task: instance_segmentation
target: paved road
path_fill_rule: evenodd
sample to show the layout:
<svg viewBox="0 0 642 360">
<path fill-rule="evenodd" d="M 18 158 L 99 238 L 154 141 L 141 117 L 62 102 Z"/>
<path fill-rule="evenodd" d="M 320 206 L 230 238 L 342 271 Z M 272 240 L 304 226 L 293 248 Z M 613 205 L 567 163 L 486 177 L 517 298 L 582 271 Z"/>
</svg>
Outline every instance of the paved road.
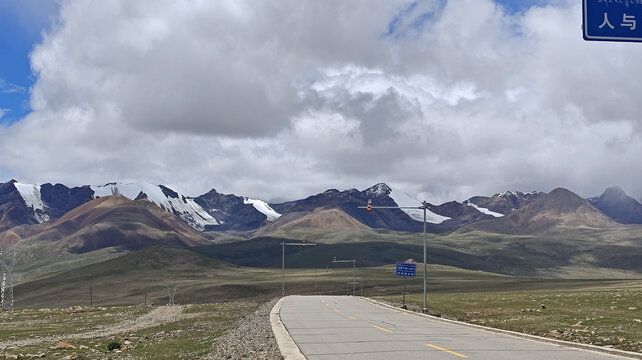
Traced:
<svg viewBox="0 0 642 360">
<path fill-rule="evenodd" d="M 612 360 L 618 357 L 515 338 L 459 325 L 446 323 L 381 307 L 357 298 L 342 296 L 292 296 L 285 299 L 280 312 L 281 318 L 293 339 L 309 360 L 326 359 L 365 359 L 369 360 L 384 359 L 388 360 L 397 359 L 438 359 L 455 360 L 464 358 L 473 359 L 511 360 L 554 359 L 562 360 L 575 359 L 589 360 L 606 359 Z"/>
</svg>

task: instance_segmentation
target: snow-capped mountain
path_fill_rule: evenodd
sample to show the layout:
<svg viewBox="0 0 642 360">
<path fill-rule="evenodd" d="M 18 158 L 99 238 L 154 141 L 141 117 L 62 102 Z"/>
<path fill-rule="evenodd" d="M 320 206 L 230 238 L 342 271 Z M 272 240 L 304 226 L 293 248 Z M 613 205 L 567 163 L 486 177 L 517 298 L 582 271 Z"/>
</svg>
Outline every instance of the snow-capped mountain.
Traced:
<svg viewBox="0 0 642 360">
<path fill-rule="evenodd" d="M 124 183 L 110 183 L 103 185 L 97 185 L 69 188 L 61 184 L 25 184 L 14 180 L 1 185 L 0 204 L 0 216 L 6 218 L 0 230 L 18 225 L 41 223 L 59 218 L 69 211 L 96 198 L 114 195 L 122 195 L 132 200 L 143 198 L 153 203 L 162 209 L 174 214 L 197 230 L 224 230 L 232 228 L 247 230 L 256 229 L 266 221 L 273 221 L 281 215 L 262 200 L 233 196 L 246 210 L 236 209 L 230 214 L 224 206 L 208 206 L 204 208 L 199 202 L 206 204 L 207 194 L 194 198 L 183 195 L 163 185 L 154 185 L 146 182 Z"/>
<path fill-rule="evenodd" d="M 304 199 L 272 204 L 255 198 L 219 193 L 214 189 L 197 197 L 188 197 L 165 186 L 143 182 L 129 183 L 112 183 L 95 186 L 83 186 L 70 188 L 61 184 L 27 184 L 12 180 L 6 183 L 0 183 L 0 231 L 19 225 L 41 223 L 58 219 L 77 207 L 97 198 L 114 195 L 121 195 L 132 200 L 146 200 L 163 210 L 173 214 L 195 229 L 202 231 L 231 231 L 255 234 L 260 228 L 262 234 L 267 234 L 282 226 L 314 213 L 335 209 L 341 210 L 342 224 L 355 224 L 349 217 L 370 228 L 406 231 L 421 231 L 423 227 L 423 217 L 422 202 L 382 182 L 361 191 L 356 189 L 343 190 L 331 189 Z M 426 215 L 431 231 L 449 231 L 484 220 L 499 220 L 535 202 L 546 194 L 548 199 L 563 196 L 565 192 L 557 191 L 552 195 L 539 192 L 526 193 L 508 191 L 489 196 L 475 196 L 461 203 L 452 201 L 438 205 L 428 204 Z M 599 197 L 588 199 L 590 203 L 610 217 L 624 223 L 641 223 L 642 205 L 617 188 L 609 188 Z M 403 207 L 403 209 L 377 209 L 369 213 L 358 207 L 366 205 L 370 198 L 375 206 Z M 562 205 L 553 201 L 551 208 Z M 334 216 L 338 212 L 326 212 Z M 601 225 L 607 222 L 595 220 Z"/>
<path fill-rule="evenodd" d="M 194 201 L 204 209 L 214 218 L 219 222 L 219 224 L 207 226 L 205 230 L 221 230 L 219 231 L 231 230 L 244 231 L 257 229 L 267 222 L 273 222 L 282 215 L 265 202 L 257 199 L 252 199 L 231 194 L 220 194 L 214 188 L 207 193 L 195 198 Z"/>
<path fill-rule="evenodd" d="M 393 199 L 397 206 L 404 207 L 419 207 L 423 205 L 421 202 L 411 197 L 407 194 L 401 191 L 388 187 L 389 191 L 388 196 Z M 452 218 L 440 215 L 433 212 L 429 210 L 426 210 L 426 222 L 434 224 L 440 224 Z M 420 209 L 409 209 L 405 208 L 401 210 L 407 214 L 413 219 L 417 221 L 423 221 L 423 216 L 424 212 Z"/>
<path fill-rule="evenodd" d="M 481 221 L 464 226 L 460 231 L 473 230 L 506 234 L 535 234 L 562 228 L 616 228 L 620 225 L 611 218 L 593 206 L 586 200 L 566 189 L 558 188 L 547 194 L 538 194 L 536 199 L 502 217 Z"/>
<path fill-rule="evenodd" d="M 42 199 L 41 190 L 41 185 L 23 184 L 15 181 L 14 185 L 18 192 L 19 192 L 27 207 L 29 207 L 33 210 L 34 216 L 39 223 L 41 223 L 50 220 L 49 215 L 45 211 L 46 207 Z"/>
<path fill-rule="evenodd" d="M 35 224 L 58 218 L 76 207 L 93 199 L 93 191 L 87 186 L 72 188 L 59 184 L 54 185 L 50 184 L 37 185 L 25 184 L 12 180 L 6 183 L 0 183 L 0 230 L 23 224 Z"/>
<path fill-rule="evenodd" d="M 541 197 L 545 193 L 539 192 L 534 192 L 526 193 L 515 191 L 506 191 L 489 197 L 481 196 L 476 196 L 469 199 L 464 202 L 466 204 L 474 207 L 486 214 L 496 217 L 507 215 L 513 211 L 529 204 Z"/>
<path fill-rule="evenodd" d="M 261 200 L 257 199 L 244 198 L 244 204 L 250 204 L 258 211 L 263 214 L 267 217 L 267 221 L 274 221 L 280 217 L 281 215 L 273 209 L 265 202 Z"/>
<path fill-rule="evenodd" d="M 468 206 L 470 206 L 474 208 L 482 213 L 493 216 L 494 217 L 502 217 L 505 215 L 504 214 L 492 211 L 486 208 L 481 207 L 469 201 L 465 201 L 464 204 Z"/>
<path fill-rule="evenodd" d="M 376 228 L 405 231 L 421 231 L 423 227 L 423 209 L 412 209 L 422 206 L 421 202 L 398 190 L 392 188 L 383 182 L 361 191 L 354 189 L 344 190 L 330 189 L 316 195 L 300 200 L 277 204 L 269 204 L 273 209 L 284 214 L 285 219 L 277 221 L 273 227 L 294 221 L 311 213 L 333 209 L 338 209 L 362 223 L 372 228 Z M 431 209 L 427 211 L 427 222 L 436 225 L 449 221 L 450 217 L 438 213 Z M 358 206 L 365 206 L 370 198 L 374 206 L 390 206 L 411 207 L 407 209 L 378 209 L 369 213 Z"/>
<path fill-rule="evenodd" d="M 208 226 L 217 225 L 221 224 L 191 198 L 178 193 L 162 185 L 155 185 L 144 182 L 137 182 L 135 183 L 111 183 L 99 186 L 91 186 L 95 198 L 119 194 L 133 200 L 143 195 L 150 201 L 165 210 L 173 213 L 193 227 L 202 231 Z"/>
</svg>

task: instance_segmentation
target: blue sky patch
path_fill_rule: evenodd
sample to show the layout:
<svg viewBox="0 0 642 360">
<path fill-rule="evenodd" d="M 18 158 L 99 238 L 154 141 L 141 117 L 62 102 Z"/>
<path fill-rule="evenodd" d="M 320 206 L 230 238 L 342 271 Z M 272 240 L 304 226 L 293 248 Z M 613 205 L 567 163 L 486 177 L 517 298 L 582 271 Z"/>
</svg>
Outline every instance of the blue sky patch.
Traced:
<svg viewBox="0 0 642 360">
<path fill-rule="evenodd" d="M 3 115 L 0 119 L 0 124 L 10 124 L 20 120 L 30 112 L 29 103 L 29 90 L 36 80 L 31 71 L 29 56 L 35 45 L 42 40 L 42 31 L 47 31 L 51 29 L 53 18 L 58 14 L 58 3 L 54 0 L 22 0 L 20 1 L 0 1 L 0 107 Z"/>
<path fill-rule="evenodd" d="M 438 15 L 438 12 L 446 6 L 448 0 L 419 0 L 408 3 L 399 9 L 389 22 L 387 28 L 382 37 L 387 38 L 405 38 L 412 37 L 421 32 L 428 23 Z M 499 5 L 509 14 L 516 14 L 523 13 L 534 6 L 543 6 L 560 0 L 493 0 Z"/>
<path fill-rule="evenodd" d="M 495 0 L 495 2 L 502 6 L 507 13 L 512 14 L 521 13 L 525 12 L 529 9 L 534 6 L 544 6 L 552 2 L 549 0 Z"/>
<path fill-rule="evenodd" d="M 431 1 L 427 0 L 410 2 L 405 6 L 401 7 L 399 11 L 395 14 L 388 24 L 387 30 L 382 37 L 398 38 L 411 37 L 415 34 L 420 33 L 428 22 L 435 17 L 437 11 L 445 6 L 446 0 Z"/>
</svg>

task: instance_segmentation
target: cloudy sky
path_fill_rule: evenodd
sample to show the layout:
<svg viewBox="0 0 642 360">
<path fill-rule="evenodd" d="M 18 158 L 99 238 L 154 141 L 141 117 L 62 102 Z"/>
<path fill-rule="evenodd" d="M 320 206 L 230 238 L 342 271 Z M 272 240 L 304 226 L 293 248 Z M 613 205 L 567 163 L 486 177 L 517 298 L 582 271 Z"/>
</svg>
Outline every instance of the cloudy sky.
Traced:
<svg viewBox="0 0 642 360">
<path fill-rule="evenodd" d="M 333 188 L 364 188 L 383 181 L 419 199 L 437 203 L 510 190 L 545 191 L 564 186 L 584 197 L 599 195 L 607 186 L 617 185 L 639 200 L 642 196 L 642 70 L 642 45 L 634 43 L 586 42 L 582 38 L 580 0 L 430 0 L 413 2 L 382 0 L 312 1 L 290 0 L 268 1 L 172 1 L 0 0 L 0 182 L 13 178 L 26 183 L 62 182 L 70 186 L 118 181 L 145 181 L 165 184 L 188 195 L 198 195 L 210 189 L 271 200 L 291 200 Z"/>
</svg>

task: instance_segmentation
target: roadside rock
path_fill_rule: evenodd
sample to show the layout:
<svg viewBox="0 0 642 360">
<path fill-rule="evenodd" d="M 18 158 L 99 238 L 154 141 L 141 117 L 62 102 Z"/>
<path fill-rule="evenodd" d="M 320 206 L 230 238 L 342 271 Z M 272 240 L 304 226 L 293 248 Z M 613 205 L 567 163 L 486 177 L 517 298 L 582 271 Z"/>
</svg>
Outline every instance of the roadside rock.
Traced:
<svg viewBox="0 0 642 360">
<path fill-rule="evenodd" d="M 77 347 L 67 342 L 65 342 L 64 341 L 56 344 L 52 349 L 77 349 Z"/>
<path fill-rule="evenodd" d="M 270 312 L 278 299 L 273 300 L 260 306 L 257 311 L 238 322 L 236 326 L 226 334 L 216 339 L 213 345 L 214 351 L 204 358 L 209 360 L 220 359 L 243 360 L 241 359 L 258 360 L 264 360 L 283 359 L 273 334 L 269 318 Z"/>
</svg>

